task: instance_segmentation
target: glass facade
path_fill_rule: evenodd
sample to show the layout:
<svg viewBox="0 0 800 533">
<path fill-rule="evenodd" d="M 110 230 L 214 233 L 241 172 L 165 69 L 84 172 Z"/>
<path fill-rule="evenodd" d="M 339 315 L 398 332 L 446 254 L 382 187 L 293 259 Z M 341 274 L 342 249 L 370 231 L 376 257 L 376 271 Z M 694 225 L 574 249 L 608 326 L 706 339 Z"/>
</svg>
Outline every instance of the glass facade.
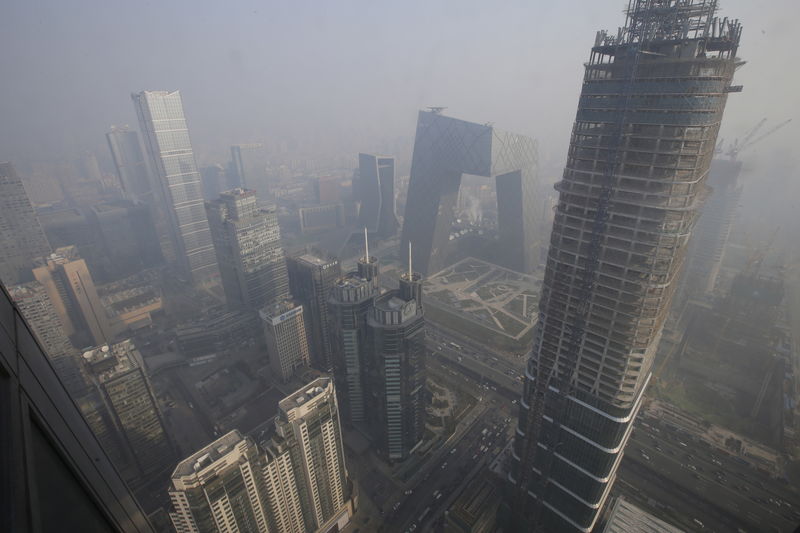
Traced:
<svg viewBox="0 0 800 533">
<path fill-rule="evenodd" d="M 196 282 L 218 275 L 216 259 L 203 203 L 201 178 L 197 168 L 184 115 L 180 93 L 176 91 L 143 91 L 132 95 L 144 142 L 157 183 L 156 192 L 168 215 L 171 234 L 179 265 L 190 281 Z"/>
<path fill-rule="evenodd" d="M 400 250 L 403 254 L 403 263 L 407 262 L 408 244 L 412 243 L 415 268 L 423 274 L 433 274 L 444 268 L 462 174 L 490 177 L 495 177 L 497 186 L 499 236 L 506 254 L 497 260 L 509 268 L 522 272 L 530 272 L 535 266 L 533 245 L 536 214 L 533 199 L 537 158 L 536 143 L 530 138 L 497 130 L 492 127 L 443 116 L 436 112 L 420 111 L 418 120 Z"/>
</svg>

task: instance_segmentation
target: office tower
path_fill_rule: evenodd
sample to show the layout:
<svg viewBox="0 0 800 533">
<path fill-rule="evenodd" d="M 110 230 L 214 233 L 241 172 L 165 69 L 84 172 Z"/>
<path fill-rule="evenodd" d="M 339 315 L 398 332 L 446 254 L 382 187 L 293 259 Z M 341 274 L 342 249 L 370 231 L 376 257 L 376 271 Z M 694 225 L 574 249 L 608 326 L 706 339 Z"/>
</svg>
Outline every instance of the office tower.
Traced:
<svg viewBox="0 0 800 533">
<path fill-rule="evenodd" d="M 713 160 L 706 183 L 711 190 L 701 209 L 695 229 L 691 238 L 687 255 L 687 263 L 683 277 L 683 292 L 686 298 L 696 298 L 709 294 L 714 290 L 721 267 L 742 189 L 738 181 L 742 168 L 742 163 L 734 159 L 718 159 Z"/>
<path fill-rule="evenodd" d="M 370 356 L 367 362 L 367 377 L 370 405 L 369 413 L 372 433 L 380 453 L 390 461 L 403 461 L 422 440 L 424 431 L 425 407 L 424 395 L 425 385 L 425 336 L 422 300 L 422 277 L 410 270 L 401 276 L 399 289 L 390 291 L 377 297 L 368 318 L 370 349 Z"/>
<path fill-rule="evenodd" d="M 223 192 L 229 189 L 228 185 L 228 181 L 225 169 L 219 164 L 200 167 L 200 171 L 203 188 L 203 197 L 208 201 L 214 201 Z"/>
<path fill-rule="evenodd" d="M 266 171 L 267 163 L 266 151 L 263 145 L 259 143 L 244 144 L 234 145 L 230 147 L 231 155 L 231 187 L 239 187 L 257 190 L 260 195 L 265 196 L 268 192 L 268 187 Z"/>
<path fill-rule="evenodd" d="M 515 508 L 520 530 L 590 531 L 607 499 L 645 389 L 694 221 L 698 192 L 704 187 L 728 93 L 740 89 L 731 85 L 741 28 L 736 20 L 714 18 L 715 0 L 630 0 L 625 26 L 612 36 L 600 31 L 588 61 L 563 180 L 555 186 L 560 191 L 541 296 L 539 320 L 529 361 L 509 479 L 516 484 Z"/>
<path fill-rule="evenodd" d="M 303 307 L 290 300 L 285 300 L 266 307 L 259 312 L 263 324 L 268 356 L 274 376 L 284 382 L 291 378 L 298 367 L 308 366 L 310 362 L 307 336 L 303 316 Z"/>
<path fill-rule="evenodd" d="M 279 402 L 279 413 L 275 420 L 275 443 L 284 445 L 289 448 L 293 470 L 295 474 L 307 531 L 338 531 L 347 524 L 353 512 L 350 483 L 346 469 L 339 414 L 333 381 L 327 377 L 320 377 L 285 398 Z"/>
<path fill-rule="evenodd" d="M 368 351 L 368 333 L 367 320 L 380 289 L 378 275 L 379 266 L 377 258 L 369 256 L 368 247 L 365 256 L 359 259 L 357 271 L 349 273 L 336 281 L 328 301 L 330 317 L 332 356 L 336 386 L 343 409 L 345 421 L 350 425 L 365 421 L 365 366 L 370 355 Z"/>
<path fill-rule="evenodd" d="M 79 257 L 75 247 L 70 246 L 57 249 L 47 257 L 41 259 L 40 265 L 33 269 L 33 274 L 36 280 L 43 285 L 63 325 L 68 336 L 75 339 L 75 346 L 100 345 L 112 340 L 112 333 L 105 311 L 99 298 L 91 275 L 84 260 Z"/>
<path fill-rule="evenodd" d="M 206 204 L 206 208 L 226 299 L 230 307 L 243 307 L 257 309 L 285 298 L 289 295 L 288 277 L 285 260 L 280 241 L 280 231 L 275 207 L 258 208 L 255 190 L 234 189 L 221 194 L 218 200 Z"/>
<path fill-rule="evenodd" d="M 176 91 L 143 91 L 132 95 L 143 139 L 156 185 L 155 192 L 168 220 L 168 228 L 179 268 L 189 281 L 195 283 L 218 275 L 216 260 L 203 202 L 201 177 L 197 169 L 184 114 L 180 93 Z"/>
<path fill-rule="evenodd" d="M 353 180 L 353 198 L 359 204 L 358 223 L 359 229 L 365 227 L 379 238 L 387 238 L 392 236 L 397 232 L 398 224 L 395 212 L 394 181 L 395 175 L 395 157 L 359 153 L 359 168 Z"/>
<path fill-rule="evenodd" d="M 346 222 L 345 211 L 342 203 L 303 207 L 298 209 L 298 213 L 300 221 L 300 229 L 303 234 L 344 227 Z"/>
<path fill-rule="evenodd" d="M 83 353 L 83 361 L 94 384 L 101 393 L 103 401 L 127 454 L 131 458 L 139 476 L 144 477 L 159 473 L 172 463 L 174 456 L 172 446 L 165 431 L 163 419 L 148 379 L 145 374 L 141 355 L 130 340 L 125 341 L 88 350 Z"/>
<path fill-rule="evenodd" d="M 135 202 L 142 202 L 154 207 L 155 199 L 152 179 L 141 146 L 137 132 L 131 130 L 126 126 L 118 127 L 113 125 L 110 131 L 105 134 L 119 181 L 122 187 L 126 198 Z"/>
<path fill-rule="evenodd" d="M 527 137 L 497 130 L 489 124 L 481 125 L 443 116 L 439 108 L 419 112 L 402 234 L 401 250 L 405 255 L 409 242 L 413 243 L 417 269 L 423 274 L 434 274 L 445 266 L 450 250 L 449 242 L 462 175 L 467 174 L 495 178 L 497 195 L 499 247 L 503 254 L 497 260 L 504 266 L 522 272 L 529 272 L 535 267 L 534 226 L 537 217 L 534 207 L 535 174 L 537 162 L 536 143 Z"/>
<path fill-rule="evenodd" d="M 308 252 L 298 256 L 287 258 L 287 264 L 291 294 L 303 305 L 305 316 L 305 324 L 308 334 L 312 366 L 320 371 L 332 373 L 333 367 L 329 310 L 328 301 L 335 282 L 341 275 L 341 268 L 337 259 L 312 252 Z"/>
<path fill-rule="evenodd" d="M 11 297 L 34 333 L 40 345 L 51 362 L 56 373 L 71 397 L 76 398 L 85 393 L 87 386 L 86 377 L 80 364 L 78 352 L 70 342 L 65 331 L 59 315 L 56 311 L 44 287 L 37 280 L 25 284 L 7 288 Z"/>
<path fill-rule="evenodd" d="M 50 254 L 50 247 L 21 181 L 12 164 L 7 162 L 0 162 L 0 251 L 0 281 L 8 287 L 26 280 L 35 259 Z"/>
<path fill-rule="evenodd" d="M 0 469 L 3 473 L 3 482 L 0 488 L 0 531 L 88 531 L 149 533 L 153 531 L 144 512 L 100 446 L 49 362 L 44 350 L 20 309 L 14 304 L 4 287 L 0 287 L 0 389 L 3 415 L 0 419 L 0 450 Z"/>
<path fill-rule="evenodd" d="M 261 460 L 258 448 L 251 438 L 245 437 L 237 430 L 233 430 L 179 463 L 172 474 L 169 492 L 173 507 L 170 517 L 177 533 L 255 532 L 267 533 L 273 530 L 267 526 L 267 517 L 264 505 L 264 491 Z"/>
</svg>

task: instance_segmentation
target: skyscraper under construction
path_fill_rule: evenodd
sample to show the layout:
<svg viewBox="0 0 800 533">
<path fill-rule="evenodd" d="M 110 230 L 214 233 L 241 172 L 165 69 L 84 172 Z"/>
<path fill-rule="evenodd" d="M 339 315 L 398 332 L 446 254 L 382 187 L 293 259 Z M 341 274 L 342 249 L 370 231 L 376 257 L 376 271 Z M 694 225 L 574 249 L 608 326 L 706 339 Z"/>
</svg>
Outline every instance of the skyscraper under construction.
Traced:
<svg viewBox="0 0 800 533">
<path fill-rule="evenodd" d="M 553 531 L 591 531 L 610 492 L 650 375 L 652 363 L 695 219 L 699 192 L 704 187 L 728 93 L 741 89 L 730 84 L 739 61 L 735 58 L 742 29 L 737 20 L 716 17 L 717 0 L 629 0 L 625 26 L 614 35 L 599 31 L 586 70 L 564 176 L 555 188 L 560 191 L 540 302 L 540 315 L 526 378 L 509 479 L 516 485 L 515 514 L 520 530 Z"/>
</svg>

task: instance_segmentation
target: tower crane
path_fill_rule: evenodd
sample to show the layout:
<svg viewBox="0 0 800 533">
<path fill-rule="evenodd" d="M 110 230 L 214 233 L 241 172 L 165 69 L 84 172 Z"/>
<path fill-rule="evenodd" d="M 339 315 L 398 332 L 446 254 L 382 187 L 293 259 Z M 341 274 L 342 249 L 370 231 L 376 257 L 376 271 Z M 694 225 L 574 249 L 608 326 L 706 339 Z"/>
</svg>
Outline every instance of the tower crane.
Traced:
<svg viewBox="0 0 800 533">
<path fill-rule="evenodd" d="M 765 117 L 754 127 L 747 133 L 740 144 L 737 139 L 726 153 L 726 154 L 730 159 L 735 160 L 740 152 L 755 145 L 787 125 L 792 119 L 788 119 L 778 124 L 754 139 L 753 138 L 767 121 Z"/>
</svg>

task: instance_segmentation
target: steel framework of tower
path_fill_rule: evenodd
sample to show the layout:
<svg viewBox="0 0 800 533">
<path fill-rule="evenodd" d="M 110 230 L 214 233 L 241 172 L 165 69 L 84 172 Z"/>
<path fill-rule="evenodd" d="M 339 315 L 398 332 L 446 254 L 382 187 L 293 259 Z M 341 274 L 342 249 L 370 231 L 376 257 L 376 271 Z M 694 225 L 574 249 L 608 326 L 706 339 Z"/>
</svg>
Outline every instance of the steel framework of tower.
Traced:
<svg viewBox="0 0 800 533">
<path fill-rule="evenodd" d="M 626 24 L 614 37 L 599 31 L 588 63 L 563 180 L 556 187 L 560 192 L 540 304 L 540 318 L 528 367 L 514 450 L 518 468 L 510 468 L 510 480 L 518 486 L 514 513 L 522 529 L 590 531 L 595 524 L 612 485 L 649 377 L 650 369 L 694 221 L 698 194 L 707 176 L 728 92 L 738 92 L 742 88 L 731 85 L 741 31 L 738 21 L 715 18 L 716 0 L 629 0 Z"/>
</svg>

